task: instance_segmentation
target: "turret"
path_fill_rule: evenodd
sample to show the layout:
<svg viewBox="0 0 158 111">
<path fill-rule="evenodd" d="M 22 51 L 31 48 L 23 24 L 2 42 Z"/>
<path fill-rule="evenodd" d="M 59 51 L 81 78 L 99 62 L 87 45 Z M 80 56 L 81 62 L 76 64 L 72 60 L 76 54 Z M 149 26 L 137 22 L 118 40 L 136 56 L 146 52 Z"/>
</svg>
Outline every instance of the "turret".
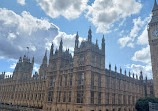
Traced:
<svg viewBox="0 0 158 111">
<path fill-rule="evenodd" d="M 134 72 L 133 74 L 133 79 L 134 77 Z"/>
<path fill-rule="evenodd" d="M 34 56 L 32 59 L 32 64 L 34 64 Z"/>
<path fill-rule="evenodd" d="M 92 33 L 91 28 L 90 26 L 88 33 L 88 41 L 91 42 L 92 42 Z"/>
<path fill-rule="evenodd" d="M 77 31 L 75 42 L 75 48 L 78 48 L 79 42 L 79 36 Z"/>
<path fill-rule="evenodd" d="M 156 0 L 155 0 L 154 5 L 152 11 L 153 12 L 158 10 L 158 6 Z"/>
</svg>

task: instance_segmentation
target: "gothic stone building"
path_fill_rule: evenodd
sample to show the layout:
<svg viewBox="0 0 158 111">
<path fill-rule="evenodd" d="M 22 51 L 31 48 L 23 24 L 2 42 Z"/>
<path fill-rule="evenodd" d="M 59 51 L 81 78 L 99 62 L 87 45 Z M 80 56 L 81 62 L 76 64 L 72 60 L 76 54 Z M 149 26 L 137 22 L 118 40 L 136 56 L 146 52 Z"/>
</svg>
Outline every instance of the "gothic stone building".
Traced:
<svg viewBox="0 0 158 111">
<path fill-rule="evenodd" d="M 46 52 L 39 70 L 39 74 L 32 75 L 33 66 L 34 62 L 34 57 L 31 63 L 29 58 L 25 56 L 22 58 L 20 58 L 11 77 L 5 77 L 5 73 L 0 74 L 0 102 L 2 103 L 16 105 L 31 107 L 40 108 L 44 111 L 135 111 L 135 104 L 138 99 L 142 97 L 149 96 L 154 96 L 153 85 L 152 80 L 143 80 L 143 75 L 141 70 L 140 72 L 140 76 L 134 75 L 129 72 L 127 77 L 126 69 L 123 75 L 121 67 L 118 72 L 116 65 L 114 71 L 111 70 L 111 64 L 108 69 L 105 69 L 105 40 L 103 35 L 101 49 L 99 48 L 98 43 L 92 43 L 92 33 L 90 28 L 88 34 L 88 41 L 82 41 L 79 46 L 79 36 L 77 32 L 76 36 L 74 52 L 74 56 L 72 57 L 68 50 L 63 51 L 63 43 L 61 38 L 60 46 L 58 50 L 54 51 L 53 44 L 51 46 L 49 59 L 49 63 L 47 65 L 47 52 Z"/>
</svg>

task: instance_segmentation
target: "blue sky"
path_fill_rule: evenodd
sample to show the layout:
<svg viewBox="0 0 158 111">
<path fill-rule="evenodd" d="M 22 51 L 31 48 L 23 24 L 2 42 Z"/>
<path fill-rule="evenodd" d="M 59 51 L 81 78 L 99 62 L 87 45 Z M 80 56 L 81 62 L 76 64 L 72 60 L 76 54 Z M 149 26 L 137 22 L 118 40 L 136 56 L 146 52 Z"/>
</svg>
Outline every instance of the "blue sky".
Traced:
<svg viewBox="0 0 158 111">
<path fill-rule="evenodd" d="M 115 65 L 115 63 L 118 68 L 118 72 L 120 67 L 124 70 L 130 71 L 139 74 L 140 70 L 143 70 L 144 76 L 148 76 L 148 78 L 152 78 L 151 69 L 150 56 L 150 52 L 148 44 L 147 25 L 151 18 L 151 13 L 154 2 L 154 0 L 74 0 L 31 0 L 0 0 L 0 72 L 5 71 L 8 75 L 12 74 L 16 63 L 19 57 L 27 53 L 26 46 L 30 47 L 29 56 L 31 59 L 34 55 L 36 64 L 34 66 L 34 72 L 37 71 L 43 57 L 46 49 L 50 50 L 49 49 L 52 42 L 54 43 L 56 48 L 58 47 L 60 39 L 62 36 L 64 44 L 64 48 L 70 48 L 70 51 L 73 52 L 74 42 L 76 32 L 79 31 L 80 41 L 87 38 L 89 28 L 91 25 L 93 37 L 93 42 L 95 42 L 97 38 L 100 46 L 101 46 L 101 41 L 103 34 L 105 35 L 106 49 L 106 69 L 111 62 L 113 70 Z"/>
</svg>

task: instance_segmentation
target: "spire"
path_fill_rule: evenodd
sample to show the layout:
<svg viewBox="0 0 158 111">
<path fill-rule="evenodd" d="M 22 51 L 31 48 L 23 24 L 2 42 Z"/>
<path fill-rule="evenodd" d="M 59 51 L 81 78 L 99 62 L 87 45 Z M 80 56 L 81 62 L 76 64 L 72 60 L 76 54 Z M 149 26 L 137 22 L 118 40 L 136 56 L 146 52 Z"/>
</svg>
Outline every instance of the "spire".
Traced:
<svg viewBox="0 0 158 111">
<path fill-rule="evenodd" d="M 117 72 L 117 68 L 115 63 L 115 72 Z"/>
<path fill-rule="evenodd" d="M 98 40 L 96 38 L 96 47 L 98 47 Z"/>
<path fill-rule="evenodd" d="M 50 57 L 54 56 L 53 55 L 54 50 L 54 46 L 53 43 L 52 43 L 50 51 Z"/>
<path fill-rule="evenodd" d="M 134 72 L 133 74 L 133 79 L 134 77 Z"/>
<path fill-rule="evenodd" d="M 126 68 L 125 70 L 125 77 L 126 75 Z"/>
<path fill-rule="evenodd" d="M 102 51 L 105 55 L 105 39 L 103 34 L 102 43 Z"/>
<path fill-rule="evenodd" d="M 78 48 L 79 40 L 79 36 L 77 31 L 75 43 L 75 48 Z"/>
<path fill-rule="evenodd" d="M 44 58 L 43 59 L 42 65 L 43 64 L 47 64 L 47 49 L 46 49 Z"/>
<path fill-rule="evenodd" d="M 143 80 L 143 75 L 141 70 L 140 73 L 140 80 Z"/>
<path fill-rule="evenodd" d="M 129 77 L 131 77 L 131 74 L 129 70 Z"/>
<path fill-rule="evenodd" d="M 90 26 L 88 33 L 88 41 L 91 42 L 92 40 L 92 33 L 91 28 Z"/>
<path fill-rule="evenodd" d="M 34 55 L 32 59 L 32 64 L 34 64 Z"/>
<path fill-rule="evenodd" d="M 63 46 L 62 37 L 61 39 L 59 48 L 59 52 L 62 52 Z"/>
<path fill-rule="evenodd" d="M 122 74 L 122 68 L 120 66 L 120 74 Z"/>
<path fill-rule="evenodd" d="M 109 63 L 109 70 L 111 70 L 111 63 Z"/>
<path fill-rule="evenodd" d="M 158 10 L 158 8 L 157 1 L 155 0 L 154 5 L 152 11 L 152 12 Z"/>
</svg>

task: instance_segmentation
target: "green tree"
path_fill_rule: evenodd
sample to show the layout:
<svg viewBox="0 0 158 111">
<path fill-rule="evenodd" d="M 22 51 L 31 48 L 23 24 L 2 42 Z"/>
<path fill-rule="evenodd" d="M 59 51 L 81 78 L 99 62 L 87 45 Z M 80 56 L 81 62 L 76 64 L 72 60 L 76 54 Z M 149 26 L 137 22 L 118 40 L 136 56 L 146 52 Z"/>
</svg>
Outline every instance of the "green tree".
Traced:
<svg viewBox="0 0 158 111">
<path fill-rule="evenodd" d="M 158 103 L 158 98 L 151 97 L 147 97 L 145 98 L 141 98 L 137 100 L 135 107 L 137 110 L 138 111 L 149 111 L 149 102 L 156 103 Z"/>
</svg>

